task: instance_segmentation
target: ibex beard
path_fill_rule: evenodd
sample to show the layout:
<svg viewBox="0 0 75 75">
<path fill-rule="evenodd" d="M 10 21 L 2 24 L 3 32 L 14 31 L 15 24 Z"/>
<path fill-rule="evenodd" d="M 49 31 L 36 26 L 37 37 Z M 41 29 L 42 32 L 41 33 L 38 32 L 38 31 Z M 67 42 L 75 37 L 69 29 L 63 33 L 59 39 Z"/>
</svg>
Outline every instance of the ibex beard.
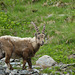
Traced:
<svg viewBox="0 0 75 75">
<path fill-rule="evenodd" d="M 2 59 L 5 55 L 5 62 L 10 70 L 14 70 L 13 69 L 10 63 L 10 58 L 16 59 L 17 58 L 23 58 L 23 65 L 22 69 L 27 69 L 25 67 L 26 61 L 28 63 L 29 67 L 29 69 L 32 69 L 32 66 L 31 59 L 39 49 L 41 45 L 42 46 L 44 44 L 44 40 L 45 36 L 44 32 L 45 30 L 45 25 L 44 25 L 42 33 L 40 33 L 38 29 L 34 23 L 32 22 L 31 22 L 34 26 L 37 32 L 38 33 L 34 35 L 36 36 L 32 38 L 24 38 L 9 36 L 1 36 L 0 39 L 0 59 Z"/>
</svg>

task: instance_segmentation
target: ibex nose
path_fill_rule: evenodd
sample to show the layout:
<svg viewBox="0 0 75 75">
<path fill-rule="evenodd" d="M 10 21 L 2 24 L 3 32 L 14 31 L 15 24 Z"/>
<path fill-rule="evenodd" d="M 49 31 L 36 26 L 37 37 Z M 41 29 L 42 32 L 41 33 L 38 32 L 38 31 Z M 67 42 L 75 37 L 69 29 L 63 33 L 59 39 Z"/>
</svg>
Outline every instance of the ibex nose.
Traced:
<svg viewBox="0 0 75 75">
<path fill-rule="evenodd" d="M 44 44 L 44 41 L 42 41 L 42 44 Z"/>
<path fill-rule="evenodd" d="M 43 40 L 41 46 L 45 43 L 44 42 Z"/>
</svg>

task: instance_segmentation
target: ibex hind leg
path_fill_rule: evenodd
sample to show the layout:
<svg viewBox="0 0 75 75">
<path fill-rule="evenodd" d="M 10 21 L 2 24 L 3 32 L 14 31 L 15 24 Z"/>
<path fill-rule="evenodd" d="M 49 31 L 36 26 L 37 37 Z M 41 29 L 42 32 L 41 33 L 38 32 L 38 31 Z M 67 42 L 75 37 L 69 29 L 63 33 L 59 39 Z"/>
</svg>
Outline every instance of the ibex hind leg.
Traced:
<svg viewBox="0 0 75 75">
<path fill-rule="evenodd" d="M 7 65 L 10 70 L 13 70 L 12 66 L 10 64 L 10 59 L 11 55 L 10 54 L 6 54 L 5 59 L 5 61 Z"/>
</svg>

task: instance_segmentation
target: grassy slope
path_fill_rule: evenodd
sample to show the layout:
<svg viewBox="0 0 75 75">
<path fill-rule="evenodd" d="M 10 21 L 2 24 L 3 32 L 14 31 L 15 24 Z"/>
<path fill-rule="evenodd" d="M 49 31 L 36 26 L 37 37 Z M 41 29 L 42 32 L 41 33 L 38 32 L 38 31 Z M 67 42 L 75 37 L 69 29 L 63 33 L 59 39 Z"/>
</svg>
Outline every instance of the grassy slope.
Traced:
<svg viewBox="0 0 75 75">
<path fill-rule="evenodd" d="M 72 59 L 68 59 L 68 56 L 74 53 L 75 53 L 75 9 L 73 8 L 75 3 L 70 0 L 60 0 L 64 2 L 63 3 L 67 2 L 69 4 L 65 6 L 60 6 L 58 7 L 54 6 L 57 2 L 56 0 L 52 1 L 48 1 L 48 5 L 44 6 L 43 7 L 43 2 L 44 4 L 45 0 L 42 0 L 38 2 L 33 3 L 29 3 L 32 1 L 30 0 L 25 2 L 20 0 L 21 1 L 17 0 L 15 3 L 15 0 L 11 1 L 12 0 L 3 0 L 1 1 L 0 2 L 4 2 L 5 6 L 3 8 L 5 10 L 2 10 L 2 7 L 0 4 L 0 15 L 1 15 L 3 19 L 0 18 L 1 22 L 0 23 L 0 30 L 1 28 L 0 33 L 1 31 L 0 35 L 13 35 L 21 37 L 31 37 L 29 36 L 33 37 L 35 32 L 33 25 L 30 24 L 31 21 L 34 21 L 40 29 L 41 32 L 42 28 L 42 27 L 45 21 L 46 25 L 46 31 L 45 31 L 47 35 L 48 43 L 46 44 L 42 47 L 40 49 L 36 54 L 34 58 L 33 57 L 33 61 L 35 61 L 41 56 L 46 54 L 50 56 L 54 59 L 59 63 L 59 62 L 68 63 L 75 63 L 75 59 L 71 58 Z M 38 10 L 34 12 L 31 11 L 34 10 Z M 48 15 L 53 15 L 49 17 L 48 16 Z M 60 16 L 63 14 L 64 14 L 64 16 Z M 4 17 L 2 16 L 3 14 L 4 16 Z M 6 28 L 7 27 L 9 28 Z"/>
</svg>

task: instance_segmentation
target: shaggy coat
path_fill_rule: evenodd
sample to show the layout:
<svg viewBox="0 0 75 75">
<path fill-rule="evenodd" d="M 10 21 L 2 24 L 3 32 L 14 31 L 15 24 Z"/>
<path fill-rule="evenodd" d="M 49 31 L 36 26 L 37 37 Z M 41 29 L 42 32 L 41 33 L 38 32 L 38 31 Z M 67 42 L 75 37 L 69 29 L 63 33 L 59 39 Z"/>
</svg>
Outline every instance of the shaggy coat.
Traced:
<svg viewBox="0 0 75 75">
<path fill-rule="evenodd" d="M 37 32 L 38 33 L 34 35 L 36 36 L 32 38 L 24 38 L 9 36 L 1 36 L 0 39 L 0 59 L 4 57 L 5 55 L 5 61 L 9 69 L 13 69 L 11 65 L 10 64 L 10 58 L 14 58 L 14 59 L 22 57 L 23 59 L 23 65 L 22 69 L 25 69 L 25 65 L 27 61 L 28 62 L 29 68 L 30 69 L 32 69 L 31 56 L 32 58 L 39 49 L 41 45 L 42 46 L 44 43 L 44 37 L 45 37 L 44 33 L 45 29 L 45 25 L 44 25 L 42 33 L 40 33 L 36 25 L 32 22 L 31 22 L 34 26 Z"/>
<path fill-rule="evenodd" d="M 0 59 L 4 57 L 4 53 L 6 57 L 5 61 L 7 64 L 10 70 L 11 69 L 12 69 L 11 65 L 9 64 L 10 60 L 10 58 L 14 58 L 14 59 L 22 57 L 23 59 L 23 70 L 25 67 L 25 63 L 28 62 L 29 64 L 29 68 L 32 68 L 31 60 L 31 56 L 32 58 L 38 50 L 40 46 L 40 45 L 35 42 L 35 38 L 36 40 L 35 36 L 34 38 L 22 38 L 10 36 L 4 36 L 0 37 Z M 34 46 L 35 44 L 35 48 Z"/>
</svg>

